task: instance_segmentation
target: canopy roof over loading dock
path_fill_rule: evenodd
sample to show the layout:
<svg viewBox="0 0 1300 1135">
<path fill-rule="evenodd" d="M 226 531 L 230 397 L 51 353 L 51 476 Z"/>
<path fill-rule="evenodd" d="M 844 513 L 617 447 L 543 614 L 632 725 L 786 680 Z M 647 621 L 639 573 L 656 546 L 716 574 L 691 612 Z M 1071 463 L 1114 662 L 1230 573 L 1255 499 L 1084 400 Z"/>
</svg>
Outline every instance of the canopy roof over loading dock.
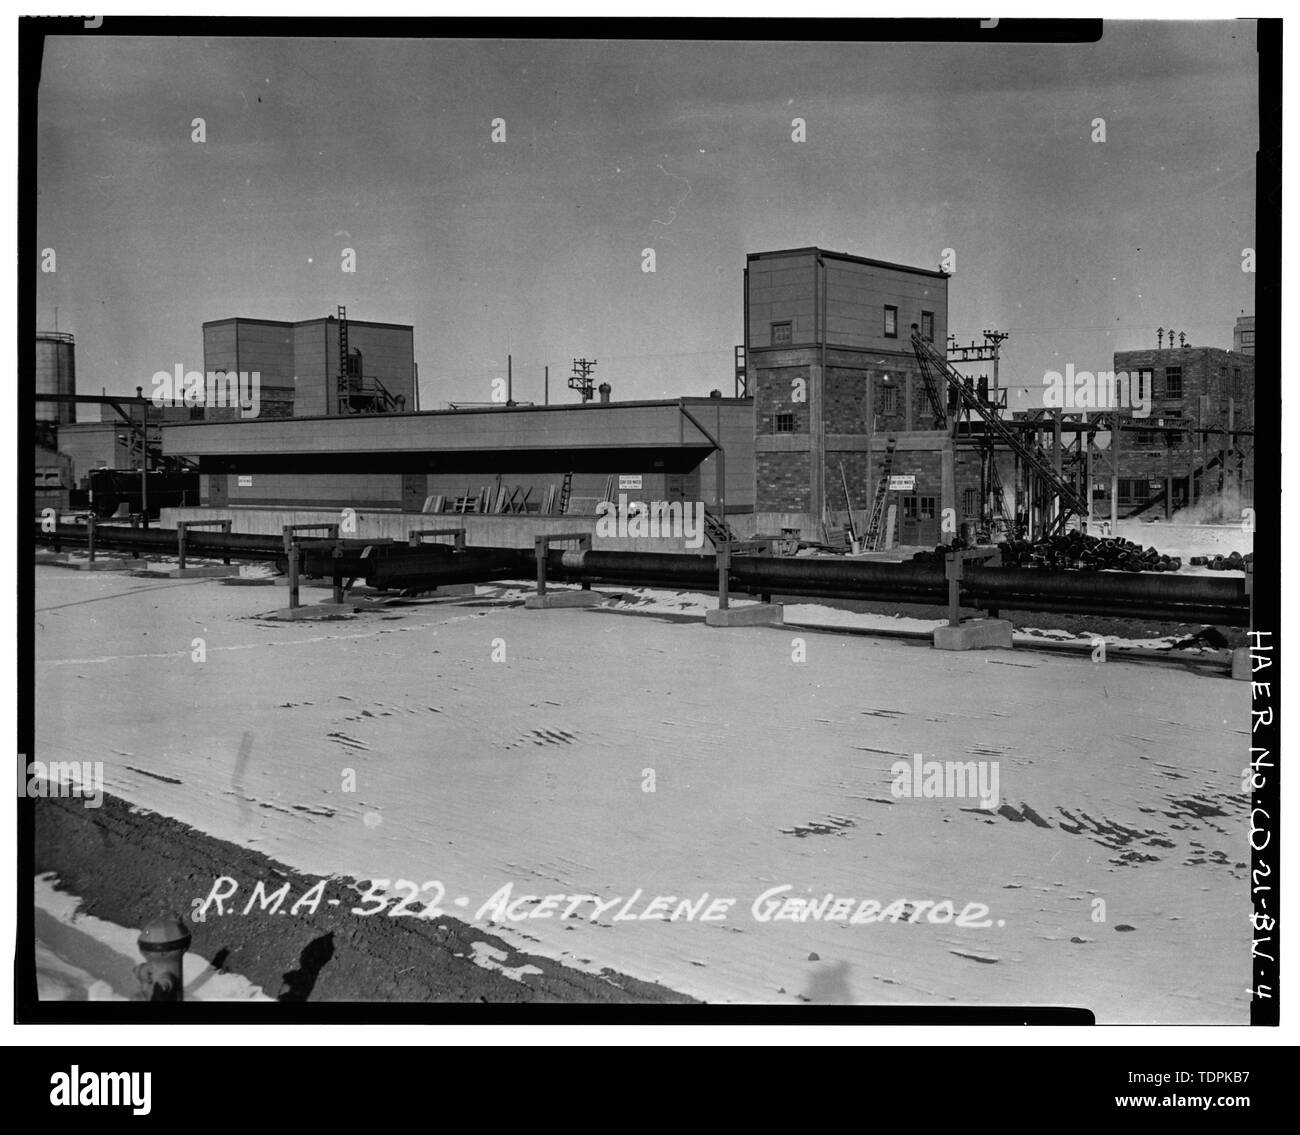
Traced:
<svg viewBox="0 0 1300 1135">
<path fill-rule="evenodd" d="M 575 471 L 596 470 L 627 464 L 630 457 L 653 460 L 669 471 L 687 471 L 700 465 L 716 448 L 709 434 L 727 448 L 729 485 L 743 467 L 752 474 L 753 404 L 751 399 L 685 398 L 668 401 L 641 401 L 551 406 L 505 406 L 399 414 L 280 418 L 181 423 L 163 429 L 163 453 L 196 461 L 201 473 L 320 473 L 519 472 L 567 468 Z"/>
</svg>

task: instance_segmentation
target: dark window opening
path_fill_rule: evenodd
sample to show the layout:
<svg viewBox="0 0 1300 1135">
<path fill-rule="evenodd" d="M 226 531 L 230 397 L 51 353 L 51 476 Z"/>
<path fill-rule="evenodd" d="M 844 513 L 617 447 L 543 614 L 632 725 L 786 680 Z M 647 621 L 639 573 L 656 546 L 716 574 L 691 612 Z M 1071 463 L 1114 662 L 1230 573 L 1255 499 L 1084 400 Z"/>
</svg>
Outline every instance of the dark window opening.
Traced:
<svg viewBox="0 0 1300 1135">
<path fill-rule="evenodd" d="M 774 433 L 793 433 L 796 429 L 795 415 L 792 413 L 778 413 L 775 415 L 774 428 Z"/>
<path fill-rule="evenodd" d="M 1165 368 L 1165 398 L 1183 398 L 1183 375 L 1181 366 L 1171 366 Z"/>
<path fill-rule="evenodd" d="M 921 320 L 920 331 L 922 338 L 929 342 L 933 342 L 934 338 L 934 312 L 922 311 L 921 316 Z"/>
<path fill-rule="evenodd" d="M 884 337 L 897 338 L 898 307 L 894 306 L 884 305 Z"/>
<path fill-rule="evenodd" d="M 771 345 L 787 345 L 792 343 L 792 323 L 788 321 L 771 324 Z"/>
</svg>

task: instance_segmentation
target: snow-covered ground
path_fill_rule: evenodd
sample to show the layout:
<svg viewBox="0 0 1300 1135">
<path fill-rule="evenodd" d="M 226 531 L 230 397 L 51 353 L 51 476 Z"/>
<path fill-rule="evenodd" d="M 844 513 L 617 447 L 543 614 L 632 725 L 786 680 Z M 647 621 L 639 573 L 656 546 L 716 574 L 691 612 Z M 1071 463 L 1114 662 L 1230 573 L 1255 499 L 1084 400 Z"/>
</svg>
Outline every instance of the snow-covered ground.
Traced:
<svg viewBox="0 0 1300 1135">
<path fill-rule="evenodd" d="M 526 611 L 517 606 L 409 605 L 344 621 L 274 624 L 254 616 L 285 604 L 284 587 L 232 587 L 205 580 L 161 582 L 37 567 L 37 759 L 104 761 L 104 790 L 311 873 L 391 881 L 441 882 L 449 914 L 486 923 L 497 895 L 495 931 L 521 948 L 596 969 L 608 966 L 714 1002 L 976 1003 L 1086 1005 L 1103 1021 L 1245 1022 L 1249 968 L 1246 802 L 1240 782 L 1248 744 L 1249 685 L 1179 670 L 1025 652 L 939 653 L 913 641 L 800 633 L 797 627 L 717 630 L 692 621 L 598 610 Z M 922 760 L 976 762 L 997 770 L 1000 813 L 971 798 L 896 797 L 892 765 Z M 758 898 L 782 885 L 781 897 L 875 900 L 891 918 L 776 920 Z M 654 918 L 656 897 L 700 904 L 734 898 L 717 919 Z M 658 595 L 642 606 L 696 616 L 703 597 Z M 560 918 L 571 895 L 618 901 L 593 921 L 591 901 Z M 559 904 L 519 903 L 504 917 L 508 896 L 565 896 Z M 257 880 L 239 880 L 241 903 Z"/>
</svg>

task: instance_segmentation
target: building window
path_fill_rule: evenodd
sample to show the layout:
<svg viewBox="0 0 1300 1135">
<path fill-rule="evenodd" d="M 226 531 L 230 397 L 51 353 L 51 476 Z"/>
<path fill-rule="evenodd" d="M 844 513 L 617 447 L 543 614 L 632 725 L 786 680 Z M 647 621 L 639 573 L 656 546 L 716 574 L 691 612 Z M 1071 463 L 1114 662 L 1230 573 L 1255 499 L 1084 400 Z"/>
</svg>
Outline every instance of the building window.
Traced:
<svg viewBox="0 0 1300 1135">
<path fill-rule="evenodd" d="M 1241 345 L 1243 353 L 1253 353 L 1255 345 L 1255 330 L 1243 330 L 1241 333 Z"/>
<path fill-rule="evenodd" d="M 1139 430 L 1136 435 L 1136 445 L 1149 447 L 1158 444 L 1158 436 L 1154 431 L 1148 430 Z"/>
<path fill-rule="evenodd" d="M 794 413 L 784 412 L 775 414 L 774 433 L 791 433 L 795 432 L 796 426 Z"/>
<path fill-rule="evenodd" d="M 1145 403 L 1150 396 L 1153 388 L 1152 377 L 1153 379 L 1153 371 L 1149 370 L 1141 370 L 1137 372 L 1137 384 L 1136 397 L 1139 402 Z"/>
<path fill-rule="evenodd" d="M 897 325 L 898 309 L 896 306 L 884 305 L 884 328 L 883 333 L 885 337 L 897 338 Z"/>
<path fill-rule="evenodd" d="M 1148 498 L 1148 481 L 1144 479 L 1137 479 L 1119 478 L 1118 483 L 1119 499 L 1130 501 L 1142 501 Z"/>
<path fill-rule="evenodd" d="M 886 385 L 881 388 L 881 413 L 885 415 L 892 415 L 897 413 L 897 387 L 892 385 Z"/>
<path fill-rule="evenodd" d="M 203 420 L 205 416 L 205 408 L 201 406 L 195 406 L 189 408 L 188 416 L 190 420 Z"/>
<path fill-rule="evenodd" d="M 1233 367 L 1232 392 L 1232 397 L 1239 399 L 1242 397 L 1243 388 L 1242 377 L 1242 369 L 1239 367 Z"/>
<path fill-rule="evenodd" d="M 918 519 L 923 520 L 934 520 L 936 513 L 936 498 L 932 496 L 924 496 L 919 498 L 919 510 Z"/>
<path fill-rule="evenodd" d="M 906 496 L 902 498 L 902 515 L 905 520 L 914 520 L 917 518 L 918 498 L 914 496 Z"/>
<path fill-rule="evenodd" d="M 1182 430 L 1166 432 L 1165 437 L 1167 446 L 1171 448 L 1180 447 L 1183 443 L 1183 435 Z M 1165 426 L 1179 426 L 1182 415 L 1181 411 L 1165 411 Z"/>
<path fill-rule="evenodd" d="M 1165 398 L 1183 398 L 1183 378 L 1181 366 L 1170 366 L 1165 368 Z"/>
<path fill-rule="evenodd" d="M 775 346 L 780 345 L 788 345 L 792 343 L 792 324 L 790 321 L 771 323 L 771 345 Z"/>
<path fill-rule="evenodd" d="M 966 488 L 963 492 L 963 515 L 967 517 L 974 517 L 979 515 L 980 511 L 980 494 L 978 489 L 974 488 Z"/>
<path fill-rule="evenodd" d="M 920 327 L 922 338 L 928 342 L 933 342 L 934 338 L 934 312 L 922 311 L 921 316 L 921 327 Z"/>
</svg>

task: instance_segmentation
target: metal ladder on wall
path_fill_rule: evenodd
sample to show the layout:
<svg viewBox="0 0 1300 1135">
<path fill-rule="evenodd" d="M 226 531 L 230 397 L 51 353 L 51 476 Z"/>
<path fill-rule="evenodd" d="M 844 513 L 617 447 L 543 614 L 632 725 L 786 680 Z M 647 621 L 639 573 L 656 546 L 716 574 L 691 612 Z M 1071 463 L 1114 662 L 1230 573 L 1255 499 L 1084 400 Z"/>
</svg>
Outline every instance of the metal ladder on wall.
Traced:
<svg viewBox="0 0 1300 1135">
<path fill-rule="evenodd" d="M 340 304 L 337 311 L 339 326 L 339 368 L 337 388 L 337 404 L 336 413 L 341 414 L 351 413 L 349 369 L 348 365 L 349 359 L 348 328 L 346 307 Z"/>
<path fill-rule="evenodd" d="M 563 479 L 559 495 L 557 512 L 562 515 L 567 513 L 568 504 L 571 496 L 572 480 L 573 475 L 572 472 L 566 472 Z"/>
<path fill-rule="evenodd" d="M 973 390 L 966 386 L 965 379 L 935 348 L 917 333 L 912 333 L 912 345 L 929 391 L 937 393 L 936 373 L 944 377 L 951 391 L 955 391 L 959 407 L 977 413 L 991 434 L 1016 453 L 1035 474 L 1048 484 L 1059 501 L 1059 512 L 1049 531 L 1064 531 L 1066 521 L 1071 514 L 1087 514 L 1087 500 L 1074 486 L 1056 471 L 1052 462 L 1037 444 L 1024 441 L 1020 435 L 1002 422 L 996 408 L 981 402 Z"/>
<path fill-rule="evenodd" d="M 885 505 L 895 452 L 896 440 L 895 436 L 889 436 L 873 503 L 869 524 L 863 540 L 863 547 L 878 551 L 882 536 L 882 522 L 885 511 Z"/>
</svg>

